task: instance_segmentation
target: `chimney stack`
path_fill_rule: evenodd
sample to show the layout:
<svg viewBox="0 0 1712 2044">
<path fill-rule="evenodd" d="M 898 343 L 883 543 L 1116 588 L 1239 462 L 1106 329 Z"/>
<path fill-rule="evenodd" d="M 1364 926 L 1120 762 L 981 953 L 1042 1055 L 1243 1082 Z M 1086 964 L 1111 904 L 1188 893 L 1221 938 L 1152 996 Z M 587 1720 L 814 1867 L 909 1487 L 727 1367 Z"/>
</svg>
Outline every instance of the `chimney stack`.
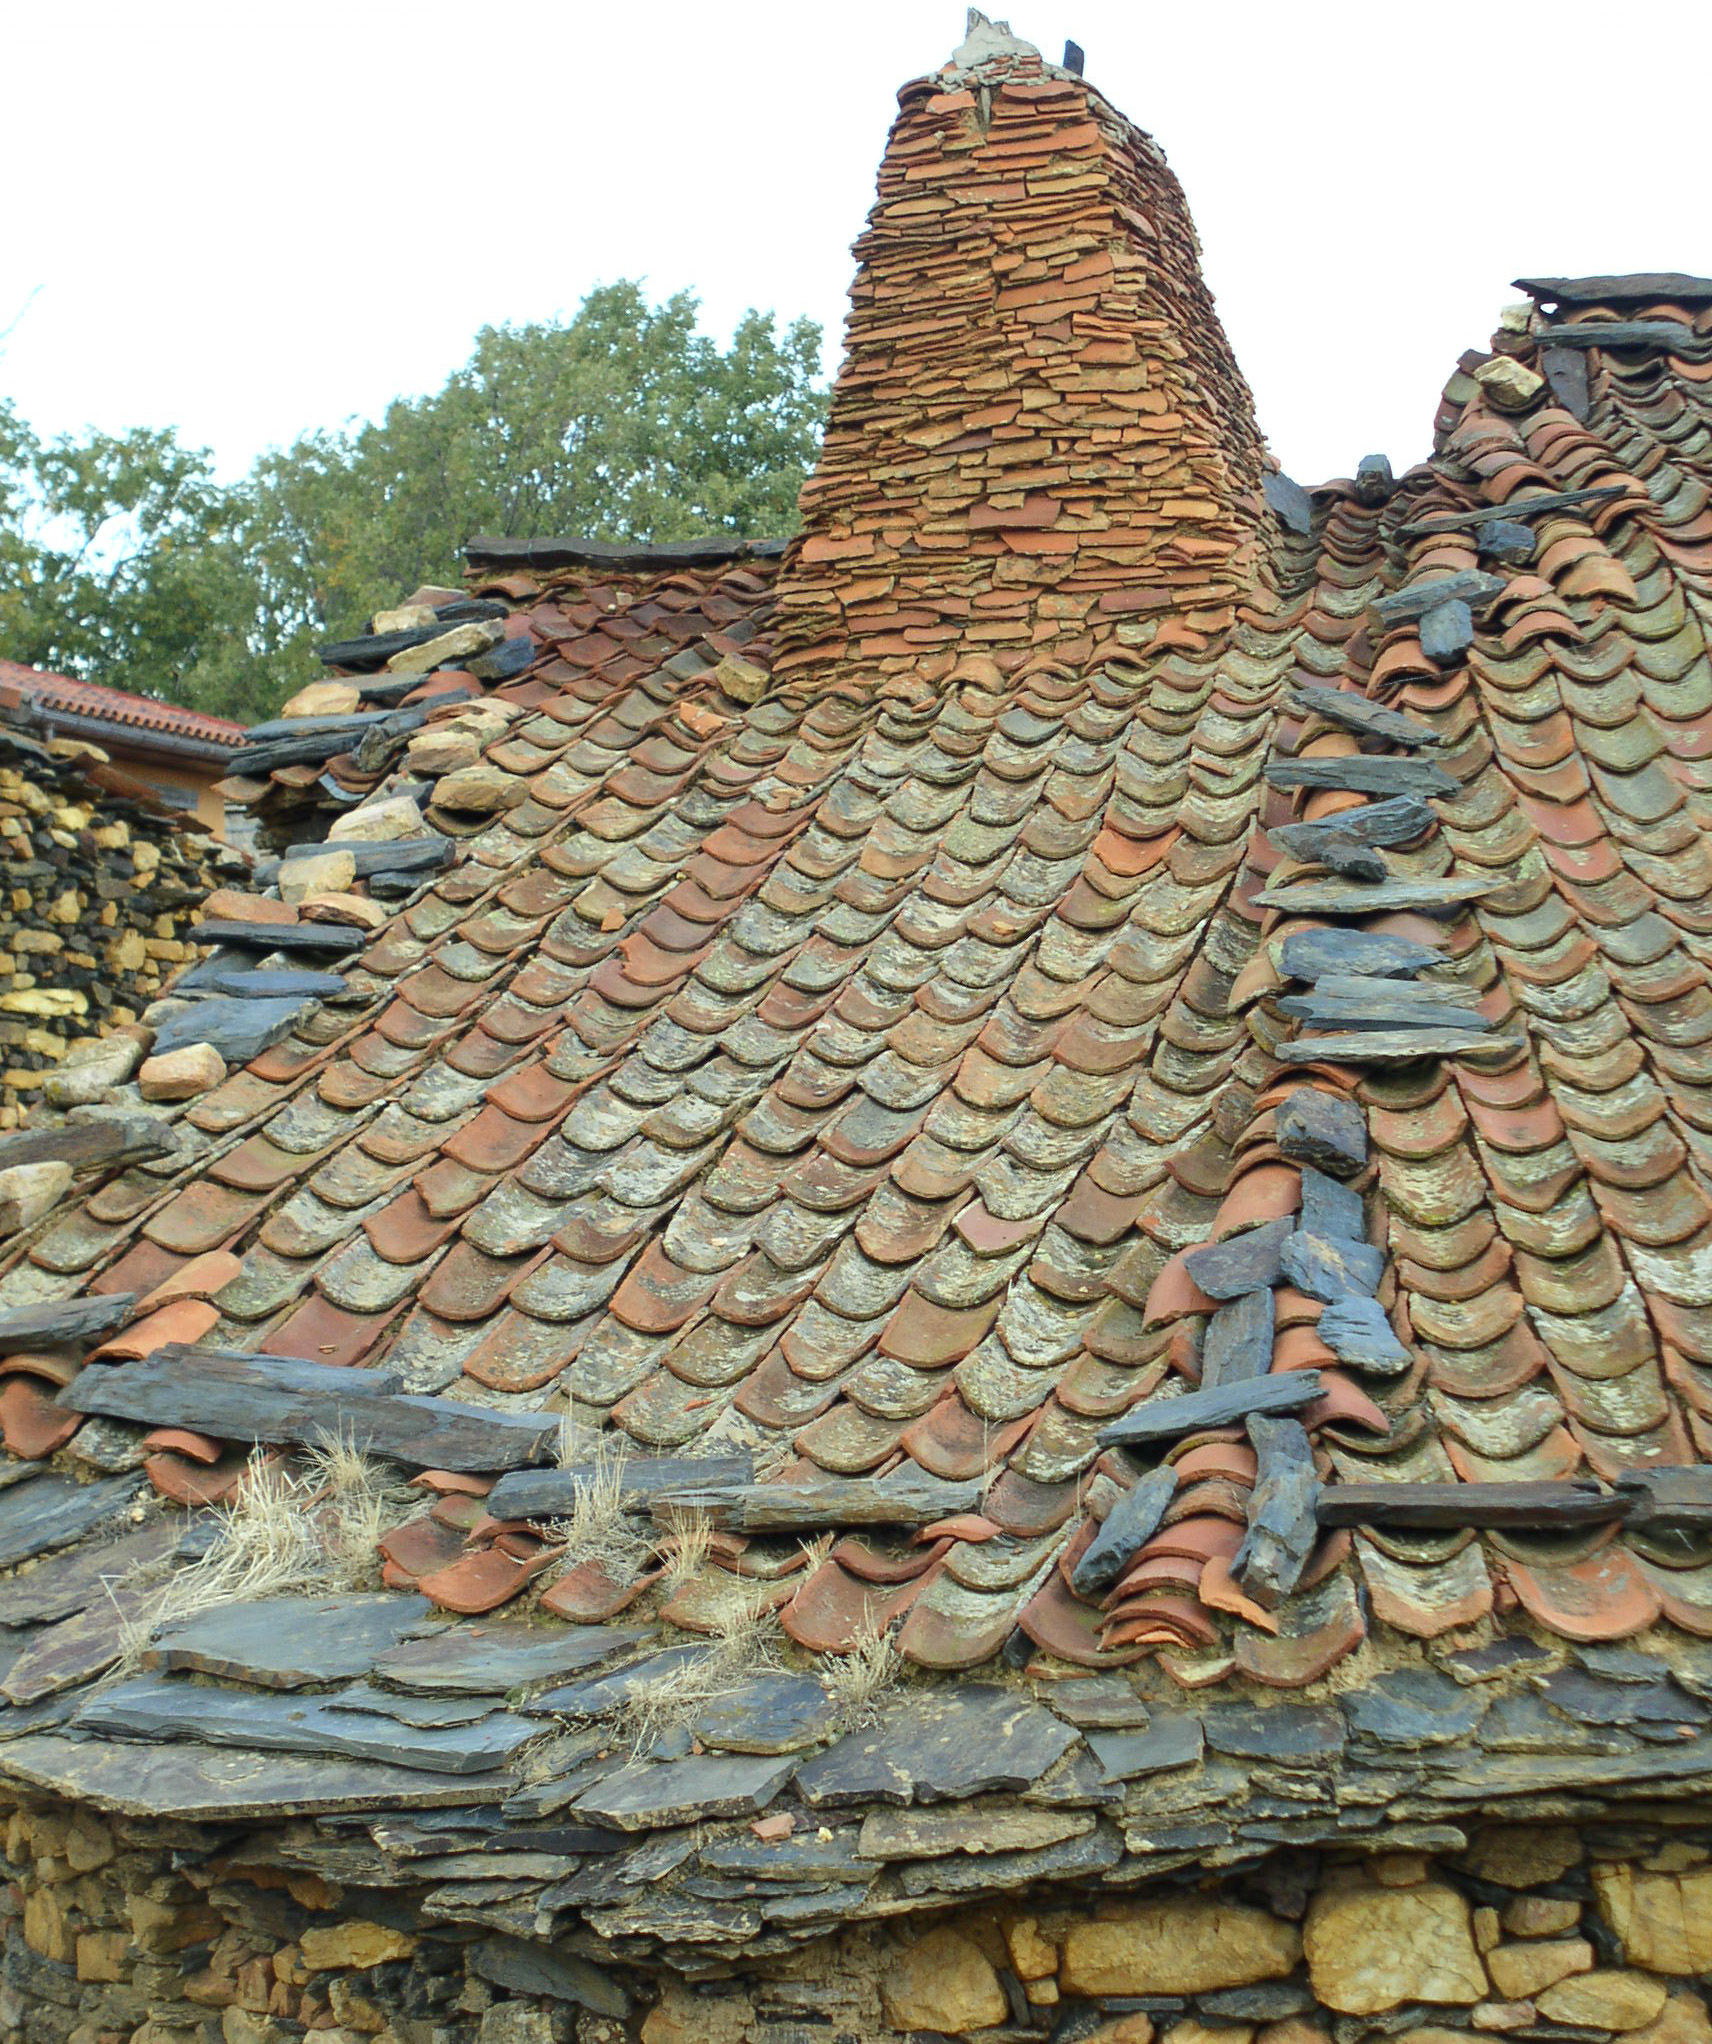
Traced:
<svg viewBox="0 0 1712 2044">
<path fill-rule="evenodd" d="M 1181 189 L 1156 145 L 1075 75 L 972 10 L 968 37 L 941 72 L 904 87 L 864 234 L 822 456 L 801 497 L 805 523 L 779 583 L 779 678 L 806 686 L 942 683 L 963 655 L 979 651 L 1011 672 L 1032 656 L 1082 662 L 1109 645 L 1146 646 L 1170 619 L 1202 633 L 1228 622 L 1259 571 L 1261 444 L 1249 395 L 1200 274 L 1198 244 Z"/>
</svg>

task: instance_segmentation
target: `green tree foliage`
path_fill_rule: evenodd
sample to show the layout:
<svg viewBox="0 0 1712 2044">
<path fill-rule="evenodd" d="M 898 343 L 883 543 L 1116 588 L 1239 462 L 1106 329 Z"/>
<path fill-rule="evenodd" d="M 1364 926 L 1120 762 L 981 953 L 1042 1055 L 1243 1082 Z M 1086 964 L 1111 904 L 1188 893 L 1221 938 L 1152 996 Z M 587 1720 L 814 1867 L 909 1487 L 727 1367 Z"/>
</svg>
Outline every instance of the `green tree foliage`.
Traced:
<svg viewBox="0 0 1712 2044">
<path fill-rule="evenodd" d="M 634 282 L 595 290 L 567 323 L 482 329 L 469 361 L 428 397 L 396 400 L 378 422 L 314 433 L 262 457 L 241 485 L 218 488 L 205 455 L 181 448 L 169 430 L 42 443 L 0 404 L 0 654 L 254 720 L 315 671 L 314 641 L 350 629 L 423 583 L 457 583 L 463 545 L 476 534 L 528 537 L 557 533 L 652 542 L 721 531 L 744 538 L 783 534 L 795 526 L 797 493 L 815 455 L 826 396 L 817 381 L 820 329 L 803 319 L 778 332 L 770 315 L 750 311 L 724 350 L 697 328 L 697 300 L 682 293 L 653 308 Z"/>
<path fill-rule="evenodd" d="M 41 442 L 8 406 L 0 404 L 0 654 L 16 660 L 190 702 L 230 703 L 232 714 L 256 714 L 273 693 L 255 655 L 277 652 L 238 543 L 239 512 L 234 495 L 215 486 L 207 456 L 181 448 L 169 429 Z"/>
</svg>

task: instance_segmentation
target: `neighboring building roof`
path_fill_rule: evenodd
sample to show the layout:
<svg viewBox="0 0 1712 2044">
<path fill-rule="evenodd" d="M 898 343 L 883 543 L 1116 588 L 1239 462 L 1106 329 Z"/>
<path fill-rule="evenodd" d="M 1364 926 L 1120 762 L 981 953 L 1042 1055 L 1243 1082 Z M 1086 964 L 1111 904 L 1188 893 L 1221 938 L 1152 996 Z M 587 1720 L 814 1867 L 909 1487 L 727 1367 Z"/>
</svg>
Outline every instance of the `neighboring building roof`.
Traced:
<svg viewBox="0 0 1712 2044">
<path fill-rule="evenodd" d="M 30 1643 L 1 1687 L 21 1712 L 58 1693 L 72 1730 L 30 1728 L 0 1754 L 16 1777 L 136 1808 L 209 1817 L 466 1801 L 482 1841 L 588 1855 L 574 1874 L 437 1889 L 434 1908 L 503 1929 L 770 1951 L 831 1924 L 1037 1880 L 1124 1879 L 1320 1839 L 1442 1843 L 1447 1818 L 1574 1791 L 1578 1808 L 1712 1784 L 1712 1153 L 1712 287 L 1539 286 L 1571 315 L 1516 314 L 1445 386 L 1431 461 L 1301 491 L 1270 471 L 1164 160 L 1089 87 L 989 31 L 962 64 L 905 88 L 867 234 L 824 456 L 784 561 L 592 564 L 575 545 L 473 559 L 470 628 L 428 683 L 382 666 L 454 625 L 336 649 L 383 718 L 254 735 L 256 800 L 320 819 L 360 795 L 420 797 L 432 836 L 363 853 L 370 889 L 409 895 L 316 1010 L 182 1116 L 183 1164 L 127 1170 L 35 1232 L 0 1284 L 5 1305 L 168 1289 L 67 1387 L 0 1391 L 9 1441 L 42 1449 L 86 1411 L 149 1427 L 147 1475 L 170 1498 L 229 1494 L 250 1438 L 294 1444 L 336 1427 L 423 1472 L 424 1509 L 381 1543 L 396 1601 L 353 1612 L 290 1599 L 208 1622 L 137 1686 L 80 1702 L 113 1637 Z M 844 1813 L 993 1792 L 1098 1816 L 1046 1844 L 971 1860 L 903 1824 L 858 1840 Z M 743 1670 L 633 1760 L 611 1721 L 708 1638 L 721 1655 L 758 1605 L 776 1612 L 791 1667 Z M 885 1635 L 911 1672 L 873 1724 L 841 1737 L 820 1673 L 880 1657 Z M 45 1475 L 14 1488 L 21 1553 L 97 1507 Z M 369 1687 L 306 1719 L 267 1698 L 288 1662 Z M 407 1886 L 414 1834 L 373 1819 L 352 1863 Z M 489 1699 L 477 1729 L 400 1734 L 431 1690 Z M 750 1817 L 794 1814 L 803 1860 L 756 1860 Z M 593 1492 L 608 1516 L 561 1574 L 568 1524 Z M 463 1622 L 410 1641 L 430 1606 Z"/>
<path fill-rule="evenodd" d="M 105 734 L 112 743 L 197 758 L 219 765 L 244 734 L 240 723 L 152 698 L 0 659 L 0 703 L 5 700 L 5 690 L 16 690 L 41 712 L 54 731 L 98 740 Z"/>
</svg>

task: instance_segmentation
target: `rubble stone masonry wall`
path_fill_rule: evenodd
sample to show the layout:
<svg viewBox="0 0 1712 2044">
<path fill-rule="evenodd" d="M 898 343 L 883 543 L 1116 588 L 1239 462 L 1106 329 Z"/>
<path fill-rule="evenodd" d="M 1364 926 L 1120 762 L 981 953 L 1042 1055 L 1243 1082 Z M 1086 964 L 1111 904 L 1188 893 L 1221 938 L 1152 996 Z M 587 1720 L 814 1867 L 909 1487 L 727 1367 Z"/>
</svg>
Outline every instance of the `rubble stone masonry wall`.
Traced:
<svg viewBox="0 0 1712 2044">
<path fill-rule="evenodd" d="M 292 1867 L 292 1835 L 105 1818 L 84 1808 L 32 1800 L 5 1808 L 0 2036 L 30 2044 L 341 2044 L 817 2044 L 896 2036 L 982 2036 L 1090 2044 L 1363 2044 L 1371 2037 L 1435 2044 L 1481 2035 L 1577 2044 L 1712 2044 L 1704 1991 L 1712 1965 L 1712 1829 L 1541 1823 L 1444 1834 L 1445 1849 L 1342 1858 L 1288 1847 L 1254 1869 L 1116 1897 L 1055 1890 L 850 1932 L 692 1979 L 600 1964 L 599 1939 L 583 1930 L 551 1947 L 432 1917 L 433 1863 L 422 1865 L 427 1905 Z"/>
</svg>

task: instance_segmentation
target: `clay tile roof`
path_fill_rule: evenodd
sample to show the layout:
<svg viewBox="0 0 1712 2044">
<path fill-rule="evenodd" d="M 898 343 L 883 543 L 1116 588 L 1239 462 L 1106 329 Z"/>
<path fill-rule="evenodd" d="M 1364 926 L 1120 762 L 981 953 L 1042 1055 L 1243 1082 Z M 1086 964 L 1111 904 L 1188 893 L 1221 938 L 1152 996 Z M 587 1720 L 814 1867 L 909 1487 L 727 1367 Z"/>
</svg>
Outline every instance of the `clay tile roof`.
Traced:
<svg viewBox="0 0 1712 2044">
<path fill-rule="evenodd" d="M 243 737 L 244 727 L 237 722 L 152 698 L 0 659 L 0 691 L 13 691 L 46 717 L 52 727 L 99 740 L 105 732 L 114 743 L 147 746 L 163 740 L 181 750 L 187 747 L 218 762 Z"/>
<path fill-rule="evenodd" d="M 1288 1838 L 1333 1837 L 1351 1813 L 1703 1778 L 1712 1609 L 1712 654 L 1712 342 L 1679 278 L 1517 316 L 1448 378 L 1427 463 L 1304 491 L 1279 487 L 1199 272 L 1187 205 L 1156 147 L 1080 79 L 987 29 L 942 73 L 905 87 L 866 233 L 824 453 L 787 549 L 613 556 L 583 543 L 480 544 L 466 592 L 420 592 L 427 614 L 330 649 L 331 691 L 250 740 L 241 782 L 276 838 L 350 849 L 326 905 L 227 937 L 229 961 L 323 974 L 320 1000 L 278 994 L 247 1064 L 182 1110 L 183 1162 L 116 1167 L 11 1240 L 0 1295 L 29 1393 L 0 1408 L 15 1453 L 48 1453 L 65 1412 L 101 1418 L 58 1448 L 57 1469 L 0 1492 L 1 1553 L 71 1582 L 91 1528 L 168 1523 L 151 1501 L 232 1497 L 254 1440 L 281 1468 L 330 1428 L 420 1476 L 353 1639 L 300 1598 L 200 1620 L 148 1680 L 0 1753 L 23 1779 L 116 1794 L 112 1741 L 158 1736 L 178 1708 L 203 1740 L 241 1744 L 258 1691 L 193 1687 L 174 1668 L 267 1686 L 293 1655 L 328 1683 L 380 1678 L 333 1751 L 372 1765 L 391 1704 L 437 1684 L 494 1699 L 480 1737 L 447 1723 L 419 1768 L 279 1782 L 286 1805 L 427 1801 L 454 1767 L 508 1795 L 495 1830 L 543 1816 L 698 1840 L 626 1893 L 626 1931 L 666 1939 L 752 1815 L 1016 1789 L 1146 1810 L 1127 1867 L 1231 1842 L 1256 1758 L 1293 1764 Z M 745 1692 L 745 1731 L 709 1702 L 631 1764 L 611 1716 L 699 1640 L 717 1658 L 763 1623 L 776 1646 Z M 1531 1668 L 1663 1668 L 1674 1742 L 1539 1714 Z M 115 1631 L 34 1636 L 0 1688 L 21 1708 L 108 1665 Z M 183 1755 L 149 1807 L 237 1810 L 214 1766 Z M 755 1938 L 766 1913 L 709 1888 L 692 1905 L 709 1950 Z M 825 1876 L 837 1916 L 897 1906 L 867 1861 Z M 217 1257 L 205 1332 L 151 1295 Z M 860 1673 L 894 1666 L 906 1688 L 843 1736 Z M 230 998 L 205 1028 L 229 1041 L 259 1003 Z M 517 1756 L 563 1725 L 584 1727 L 530 1771 Z M 1534 1728 L 1480 1744 L 1488 1708 Z"/>
</svg>

